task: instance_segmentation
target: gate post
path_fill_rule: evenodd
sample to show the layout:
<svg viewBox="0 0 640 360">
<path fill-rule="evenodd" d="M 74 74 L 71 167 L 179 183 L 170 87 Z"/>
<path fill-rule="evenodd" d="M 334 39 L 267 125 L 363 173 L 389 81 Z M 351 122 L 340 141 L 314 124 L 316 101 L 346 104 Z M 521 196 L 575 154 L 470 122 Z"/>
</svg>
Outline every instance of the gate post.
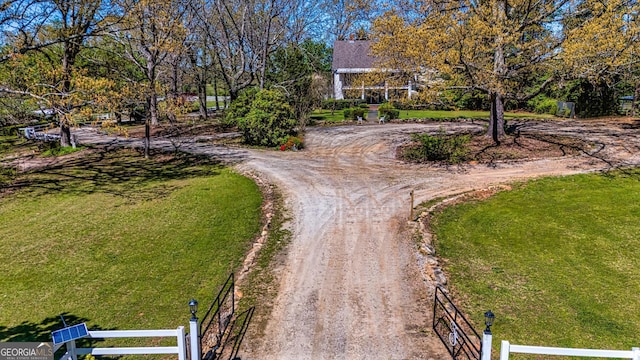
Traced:
<svg viewBox="0 0 640 360">
<path fill-rule="evenodd" d="M 69 355 L 71 360 L 77 360 L 77 350 L 75 342 L 75 340 L 73 340 L 66 343 L 67 351 Z"/>
<path fill-rule="evenodd" d="M 198 303 L 194 298 L 189 303 L 189 305 L 192 316 L 190 320 L 190 328 L 189 332 L 190 338 L 190 344 L 191 360 L 202 360 L 200 345 L 200 339 L 198 319 L 196 315 Z"/>
<path fill-rule="evenodd" d="M 492 342 L 492 335 L 490 327 L 492 326 L 495 318 L 495 316 L 491 310 L 484 313 L 485 321 L 486 328 L 483 333 L 481 352 L 481 360 L 491 360 Z"/>
<path fill-rule="evenodd" d="M 492 340 L 492 333 L 489 331 L 484 330 L 483 334 L 482 343 L 482 349 L 481 360 L 491 360 Z"/>
<path fill-rule="evenodd" d="M 507 360 L 509 359 L 510 349 L 510 345 L 509 341 L 503 340 L 501 343 L 500 360 Z"/>
</svg>

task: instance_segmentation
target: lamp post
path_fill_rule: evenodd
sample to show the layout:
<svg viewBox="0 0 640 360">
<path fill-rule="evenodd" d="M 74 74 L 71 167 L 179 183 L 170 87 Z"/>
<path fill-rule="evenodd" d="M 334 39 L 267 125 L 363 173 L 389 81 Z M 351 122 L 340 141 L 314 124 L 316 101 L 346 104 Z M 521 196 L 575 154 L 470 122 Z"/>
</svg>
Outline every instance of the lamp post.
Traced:
<svg viewBox="0 0 640 360">
<path fill-rule="evenodd" d="M 196 315 L 198 308 L 198 302 L 194 299 L 189 300 L 189 309 L 191 313 L 190 326 L 190 342 L 191 356 L 191 360 L 201 360 L 200 343 L 200 339 L 198 319 Z"/>
<path fill-rule="evenodd" d="M 482 345 L 482 349 L 481 360 L 491 360 L 492 335 L 490 328 L 493 324 L 495 316 L 491 310 L 484 313 L 485 321 L 486 328 L 483 333 Z"/>
</svg>

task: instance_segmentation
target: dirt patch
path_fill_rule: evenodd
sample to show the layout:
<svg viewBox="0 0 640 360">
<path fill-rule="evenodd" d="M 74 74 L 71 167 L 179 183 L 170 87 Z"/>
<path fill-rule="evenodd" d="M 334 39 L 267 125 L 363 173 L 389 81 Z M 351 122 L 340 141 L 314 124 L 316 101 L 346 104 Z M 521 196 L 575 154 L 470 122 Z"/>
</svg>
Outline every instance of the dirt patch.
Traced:
<svg viewBox="0 0 640 360">
<path fill-rule="evenodd" d="M 465 153 L 456 163 L 485 164 L 501 161 L 516 161 L 553 158 L 577 155 L 589 151 L 593 146 L 590 142 L 573 137 L 536 133 L 526 133 L 506 136 L 498 146 L 492 139 L 482 134 L 475 134 L 471 135 L 470 141 L 464 145 Z M 411 142 L 398 147 L 397 156 L 400 160 L 412 161 L 407 159 L 407 152 L 420 147 L 420 142 Z M 447 161 L 434 161 L 433 164 L 447 163 Z M 412 162 L 428 163 L 428 161 L 417 161 Z"/>
<path fill-rule="evenodd" d="M 175 123 L 163 122 L 156 126 L 152 126 L 150 130 L 151 137 L 176 137 L 199 136 L 216 135 L 229 130 L 220 125 L 219 121 L 212 119 L 206 121 L 194 119 L 189 120 L 181 120 Z M 132 138 L 142 139 L 145 135 L 145 127 L 143 124 L 134 126 L 126 127 L 126 135 Z M 118 131 L 118 134 L 125 135 L 125 131 Z"/>
</svg>

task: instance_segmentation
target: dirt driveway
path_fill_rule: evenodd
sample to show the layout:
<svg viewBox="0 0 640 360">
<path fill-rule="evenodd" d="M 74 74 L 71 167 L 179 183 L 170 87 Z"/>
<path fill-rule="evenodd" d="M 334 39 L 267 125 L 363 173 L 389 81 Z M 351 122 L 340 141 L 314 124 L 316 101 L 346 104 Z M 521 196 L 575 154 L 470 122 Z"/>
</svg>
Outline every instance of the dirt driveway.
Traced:
<svg viewBox="0 0 640 360">
<path fill-rule="evenodd" d="M 293 216 L 290 227 L 294 235 L 285 260 L 279 270 L 279 292 L 266 326 L 265 335 L 259 338 L 249 336 L 245 342 L 242 359 L 446 359 L 443 348 L 430 330 L 433 285 L 425 280 L 416 258 L 416 245 L 407 230 L 410 191 L 415 189 L 416 203 L 515 180 L 548 175 L 570 174 L 616 166 L 640 164 L 640 131 L 635 124 L 573 122 L 528 122 L 519 130 L 550 132 L 587 138 L 598 143 L 593 154 L 556 159 L 544 159 L 526 162 L 471 165 L 447 168 L 405 164 L 395 159 L 395 148 L 413 132 L 424 131 L 436 132 L 443 124 L 398 124 L 330 127 L 309 129 L 306 136 L 307 149 L 299 152 L 282 152 L 251 150 L 234 150 L 193 142 L 182 147 L 186 150 L 240 160 L 238 168 L 243 171 L 251 171 L 278 185 Z M 469 123 L 444 124 L 448 129 L 477 129 L 480 125 Z M 156 146 L 169 146 L 161 141 L 155 141 Z"/>
</svg>

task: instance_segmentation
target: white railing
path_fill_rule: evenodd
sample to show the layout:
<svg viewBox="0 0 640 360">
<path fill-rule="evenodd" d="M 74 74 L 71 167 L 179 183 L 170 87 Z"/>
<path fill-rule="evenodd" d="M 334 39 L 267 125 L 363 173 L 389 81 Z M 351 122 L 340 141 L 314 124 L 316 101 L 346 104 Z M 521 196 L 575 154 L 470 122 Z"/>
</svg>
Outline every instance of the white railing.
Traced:
<svg viewBox="0 0 640 360">
<path fill-rule="evenodd" d="M 125 355 L 156 354 L 178 354 L 178 360 L 186 360 L 186 344 L 184 327 L 181 326 L 174 330 L 119 330 L 89 331 L 89 336 L 86 338 L 126 338 L 149 337 L 175 337 L 177 342 L 176 346 L 155 347 L 121 347 L 99 348 L 76 348 L 74 341 L 66 343 L 67 351 L 59 360 L 77 360 L 77 355 L 85 355 L 90 354 L 95 356 L 104 355 Z M 55 351 L 63 345 L 62 343 L 53 350 Z"/>
<path fill-rule="evenodd" d="M 640 348 L 635 348 L 631 350 L 606 350 L 588 349 L 566 348 L 517 345 L 513 345 L 506 341 L 501 341 L 500 360 L 508 360 L 510 353 L 532 354 L 562 356 L 587 357 L 602 358 L 615 358 L 640 360 Z"/>
</svg>

